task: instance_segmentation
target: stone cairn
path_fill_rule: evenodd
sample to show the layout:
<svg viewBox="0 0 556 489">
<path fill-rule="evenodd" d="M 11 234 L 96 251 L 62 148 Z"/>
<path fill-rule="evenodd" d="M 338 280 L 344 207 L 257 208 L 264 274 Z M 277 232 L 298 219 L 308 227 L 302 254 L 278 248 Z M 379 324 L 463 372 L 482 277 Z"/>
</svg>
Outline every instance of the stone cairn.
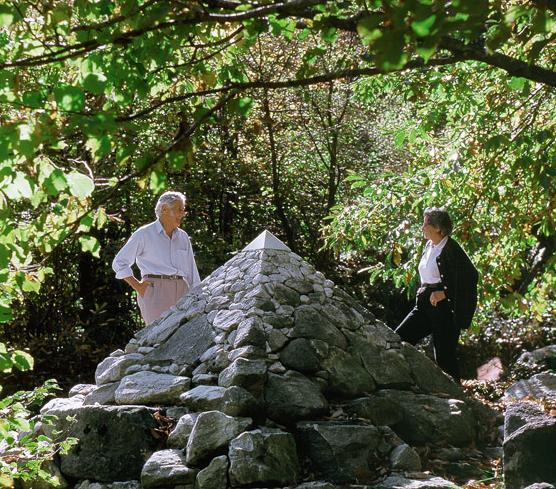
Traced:
<svg viewBox="0 0 556 489">
<path fill-rule="evenodd" d="M 68 454 L 59 456 L 58 464 L 64 487 L 99 489 L 163 488 L 214 489 L 253 487 L 328 489 L 338 487 L 404 487 L 405 476 L 422 468 L 415 446 L 439 442 L 461 447 L 472 443 L 476 436 L 476 419 L 461 390 L 433 362 L 406 343 L 374 316 L 271 234 L 266 231 L 187 294 L 158 320 L 138 332 L 123 350 L 117 350 L 97 366 L 94 385 L 76 385 L 67 399 L 53 399 L 41 410 L 42 416 L 57 416 L 53 424 L 43 423 L 44 433 L 78 437 L 79 442 Z M 432 477 L 411 487 L 455 487 L 443 479 Z"/>
</svg>

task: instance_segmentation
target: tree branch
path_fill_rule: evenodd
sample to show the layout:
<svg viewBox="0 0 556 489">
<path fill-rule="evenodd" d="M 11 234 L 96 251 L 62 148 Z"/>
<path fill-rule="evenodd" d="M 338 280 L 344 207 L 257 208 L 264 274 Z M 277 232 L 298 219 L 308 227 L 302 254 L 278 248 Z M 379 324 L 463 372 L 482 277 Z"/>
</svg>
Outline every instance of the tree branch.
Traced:
<svg viewBox="0 0 556 489">
<path fill-rule="evenodd" d="M 231 83 L 227 85 L 197 92 L 192 92 L 162 100 L 136 113 L 124 116 L 117 117 L 115 122 L 125 122 L 137 119 L 143 117 L 165 105 L 189 99 L 194 97 L 207 96 L 213 95 L 219 93 L 225 93 L 231 90 L 236 90 L 241 91 L 251 89 L 262 88 L 271 90 L 315 85 L 341 79 L 351 79 L 363 76 L 373 76 L 388 73 L 376 67 L 368 67 L 324 74 L 302 79 L 293 79 L 281 81 L 274 81 L 258 80 L 250 82 L 236 83 Z M 401 71 L 411 69 L 426 68 L 436 66 L 450 65 L 463 60 L 463 58 L 456 56 L 446 58 L 441 58 L 425 63 L 422 59 L 418 58 L 407 63 Z"/>
<path fill-rule="evenodd" d="M 552 87 L 556 87 L 556 72 L 536 65 L 532 65 L 525 62 L 508 56 L 502 53 L 488 53 L 485 49 L 474 46 L 467 45 L 460 41 L 449 38 L 445 38 L 440 42 L 440 47 L 449 51 L 454 55 L 459 56 L 463 59 L 479 61 L 501 69 L 513 76 L 526 78 L 530 80 L 539 82 Z"/>
</svg>

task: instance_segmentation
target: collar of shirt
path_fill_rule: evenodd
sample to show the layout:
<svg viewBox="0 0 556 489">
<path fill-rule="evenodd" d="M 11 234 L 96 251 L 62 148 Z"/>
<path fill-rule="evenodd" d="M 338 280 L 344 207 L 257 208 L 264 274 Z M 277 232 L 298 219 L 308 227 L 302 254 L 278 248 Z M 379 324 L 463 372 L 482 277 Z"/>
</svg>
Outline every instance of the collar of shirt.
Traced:
<svg viewBox="0 0 556 489">
<path fill-rule="evenodd" d="M 436 245 L 429 240 L 429 243 L 433 250 L 436 252 L 440 253 L 444 247 L 448 239 L 448 236 L 446 236 Z"/>
</svg>

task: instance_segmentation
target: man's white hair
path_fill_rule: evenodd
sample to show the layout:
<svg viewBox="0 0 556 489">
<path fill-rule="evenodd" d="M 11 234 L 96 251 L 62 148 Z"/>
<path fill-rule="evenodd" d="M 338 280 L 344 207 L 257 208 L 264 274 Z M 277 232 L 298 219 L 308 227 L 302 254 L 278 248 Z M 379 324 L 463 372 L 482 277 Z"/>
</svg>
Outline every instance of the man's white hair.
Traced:
<svg viewBox="0 0 556 489">
<path fill-rule="evenodd" d="M 162 194 L 159 198 L 155 207 L 155 213 L 158 219 L 161 213 L 163 205 L 171 205 L 175 202 L 180 201 L 185 205 L 186 201 L 186 197 L 183 193 L 175 191 L 167 191 Z"/>
</svg>

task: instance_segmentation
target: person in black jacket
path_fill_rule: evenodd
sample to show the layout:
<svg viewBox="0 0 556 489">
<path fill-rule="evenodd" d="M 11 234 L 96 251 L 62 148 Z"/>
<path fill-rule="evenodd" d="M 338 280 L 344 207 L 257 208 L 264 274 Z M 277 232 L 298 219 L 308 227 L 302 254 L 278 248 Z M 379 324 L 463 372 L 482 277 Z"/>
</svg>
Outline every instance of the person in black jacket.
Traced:
<svg viewBox="0 0 556 489">
<path fill-rule="evenodd" d="M 417 292 L 416 305 L 396 329 L 402 340 L 414 345 L 426 336 L 432 334 L 436 362 L 441 368 L 459 382 L 460 378 L 457 350 L 460 331 L 470 326 L 477 304 L 478 272 L 465 252 L 457 242 L 450 237 L 453 225 L 448 212 L 440 208 L 427 208 L 424 212 L 423 232 L 427 242 L 418 268 L 421 284 Z"/>
</svg>

